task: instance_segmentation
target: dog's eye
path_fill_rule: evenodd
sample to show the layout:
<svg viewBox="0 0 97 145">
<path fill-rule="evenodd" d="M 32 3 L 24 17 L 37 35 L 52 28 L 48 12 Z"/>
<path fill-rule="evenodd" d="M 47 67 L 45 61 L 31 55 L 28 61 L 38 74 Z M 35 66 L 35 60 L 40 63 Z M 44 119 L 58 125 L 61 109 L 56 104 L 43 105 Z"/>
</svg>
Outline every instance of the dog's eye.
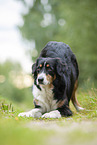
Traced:
<svg viewBox="0 0 97 145">
<path fill-rule="evenodd" d="M 42 68 L 42 64 L 40 64 L 39 67 Z"/>
<path fill-rule="evenodd" d="M 42 68 L 42 64 L 41 64 L 37 67 L 37 71 L 39 74 L 39 72 Z"/>
<path fill-rule="evenodd" d="M 51 66 L 48 64 L 45 66 L 48 68 Z"/>
</svg>

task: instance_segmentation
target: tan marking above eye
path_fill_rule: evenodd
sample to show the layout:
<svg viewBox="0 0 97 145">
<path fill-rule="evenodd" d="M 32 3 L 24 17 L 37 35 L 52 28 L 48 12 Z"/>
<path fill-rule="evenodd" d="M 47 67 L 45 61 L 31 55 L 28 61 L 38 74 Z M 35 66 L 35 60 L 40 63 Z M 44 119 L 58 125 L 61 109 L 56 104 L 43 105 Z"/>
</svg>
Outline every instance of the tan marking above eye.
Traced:
<svg viewBox="0 0 97 145">
<path fill-rule="evenodd" d="M 38 65 L 41 67 L 42 67 L 42 64 Z"/>
<path fill-rule="evenodd" d="M 48 65 L 47 63 L 46 67 L 50 67 L 49 63 Z"/>
</svg>

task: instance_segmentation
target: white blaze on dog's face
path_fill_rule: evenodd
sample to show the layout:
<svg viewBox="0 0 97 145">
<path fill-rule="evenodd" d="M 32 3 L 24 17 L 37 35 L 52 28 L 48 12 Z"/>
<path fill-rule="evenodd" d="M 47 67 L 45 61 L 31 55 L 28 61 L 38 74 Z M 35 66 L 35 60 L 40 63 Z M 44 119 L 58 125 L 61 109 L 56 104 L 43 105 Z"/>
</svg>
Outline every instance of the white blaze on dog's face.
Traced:
<svg viewBox="0 0 97 145">
<path fill-rule="evenodd" d="M 46 74 L 44 72 L 40 72 L 42 73 L 38 74 L 37 80 L 37 84 L 40 85 L 40 84 L 43 85 L 47 85 L 51 83 L 48 78 Z"/>
<path fill-rule="evenodd" d="M 52 84 L 52 83 L 55 78 L 55 74 L 53 65 L 52 65 L 50 61 L 50 63 L 46 62 L 41 62 L 43 63 L 40 63 L 37 69 L 37 80 L 36 78 L 37 85 L 47 85 Z"/>
</svg>

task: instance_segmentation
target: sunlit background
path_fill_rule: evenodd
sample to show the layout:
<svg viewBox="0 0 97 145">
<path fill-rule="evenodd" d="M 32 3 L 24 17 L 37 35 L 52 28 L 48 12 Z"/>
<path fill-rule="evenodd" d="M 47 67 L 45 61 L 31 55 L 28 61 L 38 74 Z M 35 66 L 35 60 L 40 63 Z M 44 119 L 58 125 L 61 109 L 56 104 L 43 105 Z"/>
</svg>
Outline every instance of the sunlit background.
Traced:
<svg viewBox="0 0 97 145">
<path fill-rule="evenodd" d="M 79 82 L 79 88 L 83 89 L 96 88 L 97 86 L 97 27 L 97 0 L 85 0 L 80 1 L 80 0 L 76 1 L 76 0 L 72 1 L 64 0 L 58 1 L 60 0 L 2 0 L 0 3 L 0 95 L 11 100 L 19 102 L 26 100 L 32 99 L 32 93 L 31 95 L 32 87 L 33 82 L 31 72 L 32 63 L 35 61 L 43 47 L 45 46 L 48 41 L 61 41 L 69 45 L 76 56 L 78 61 L 80 73 Z"/>
<path fill-rule="evenodd" d="M 0 1 L 0 62 L 5 62 L 6 60 L 10 60 L 14 62 L 18 62 L 22 65 L 23 69 L 27 72 L 30 72 L 31 65 L 32 61 L 29 56 L 28 57 L 26 53 L 27 49 L 26 47 L 30 47 L 26 45 L 25 44 L 22 39 L 19 31 L 17 27 L 17 25 L 23 26 L 23 20 L 21 16 L 21 13 L 24 12 L 26 13 L 26 9 L 25 11 L 23 5 L 20 1 L 10 0 L 2 0 L 4 1 Z"/>
<path fill-rule="evenodd" d="M 10 99 L 10 100 L 22 102 L 27 96 L 29 100 L 29 95 L 26 94 L 32 94 L 28 92 L 31 92 L 31 89 L 27 89 L 32 87 L 32 81 L 31 72 L 32 62 L 33 62 L 31 58 L 27 52 L 29 48 L 33 49 L 34 45 L 34 42 L 31 48 L 29 42 L 27 41 L 24 42 L 22 37 L 21 36 L 18 28 L 17 27 L 18 25 L 21 26 L 24 24 L 23 20 L 21 16 L 21 13 L 27 13 L 29 9 L 25 9 L 25 8 L 22 2 L 13 0 L 2 0 L 4 1 L 0 1 L 0 95 Z M 29 5 L 29 0 L 28 3 Z"/>
</svg>

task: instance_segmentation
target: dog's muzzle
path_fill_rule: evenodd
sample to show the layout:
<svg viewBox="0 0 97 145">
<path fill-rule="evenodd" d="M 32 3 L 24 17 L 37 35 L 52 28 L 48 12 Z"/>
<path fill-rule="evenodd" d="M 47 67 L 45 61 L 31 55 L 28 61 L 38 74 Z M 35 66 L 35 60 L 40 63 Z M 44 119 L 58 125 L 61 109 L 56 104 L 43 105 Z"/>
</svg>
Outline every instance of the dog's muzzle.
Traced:
<svg viewBox="0 0 97 145">
<path fill-rule="evenodd" d="M 37 84 L 40 85 L 46 85 L 50 83 L 47 79 L 46 74 L 42 72 L 43 73 L 38 74 L 37 80 Z"/>
</svg>

